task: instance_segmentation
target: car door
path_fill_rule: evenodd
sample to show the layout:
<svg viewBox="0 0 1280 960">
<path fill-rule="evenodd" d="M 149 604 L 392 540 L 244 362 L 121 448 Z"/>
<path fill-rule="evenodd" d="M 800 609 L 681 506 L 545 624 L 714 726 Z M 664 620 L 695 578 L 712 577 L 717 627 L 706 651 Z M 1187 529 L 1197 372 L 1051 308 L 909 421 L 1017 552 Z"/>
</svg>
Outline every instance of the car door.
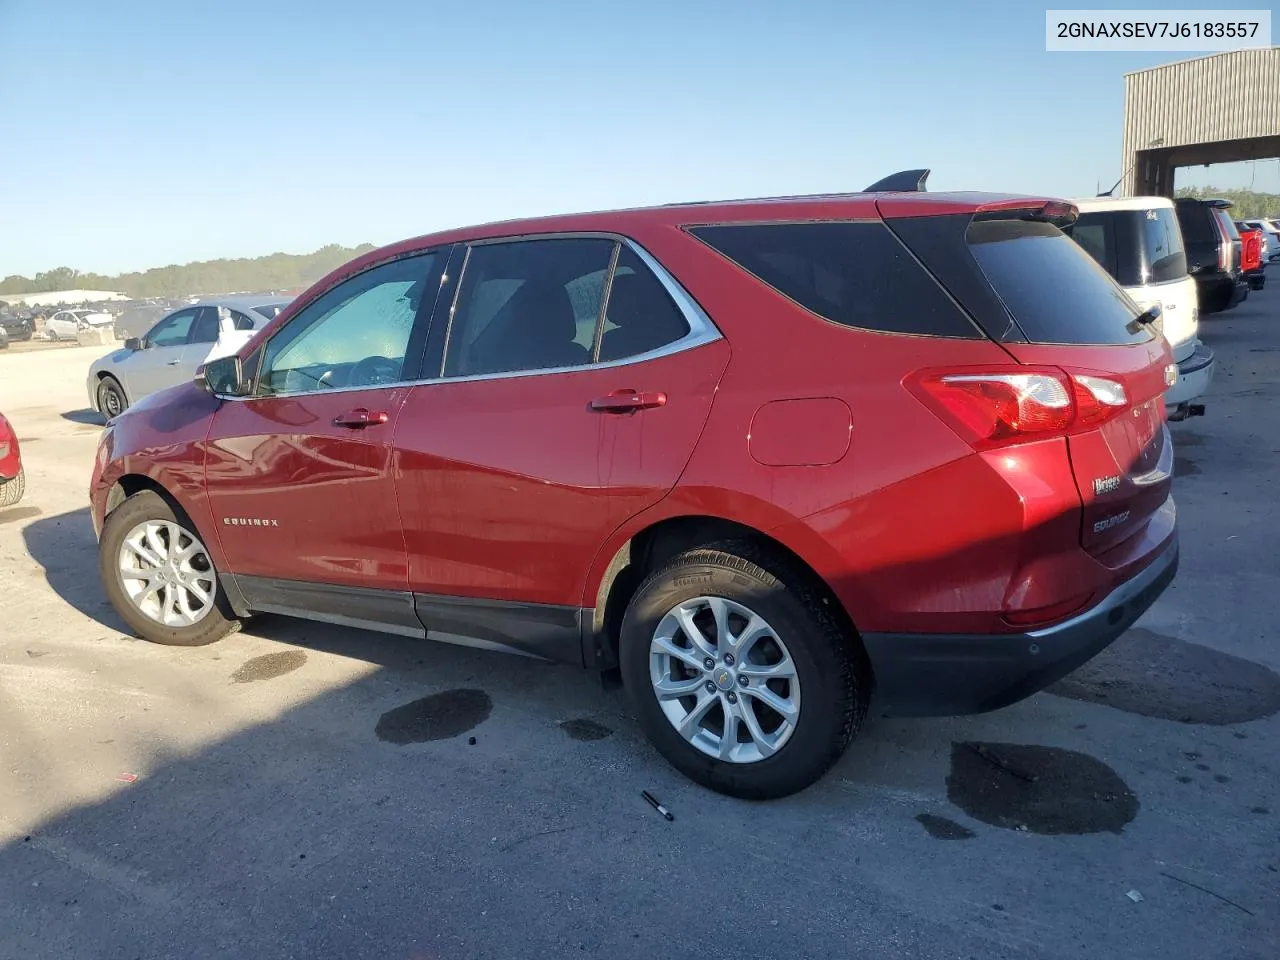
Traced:
<svg viewBox="0 0 1280 960">
<path fill-rule="evenodd" d="M 422 635 L 407 592 L 407 561 L 393 481 L 392 433 L 412 381 L 419 374 L 427 322 L 439 285 L 443 257 L 432 251 L 386 262 L 348 278 L 309 302 L 249 358 L 259 366 L 251 396 L 225 401 L 216 412 L 207 441 L 206 486 L 226 562 L 251 608 Z"/>
<path fill-rule="evenodd" d="M 159 321 L 142 340 L 140 349 L 132 352 L 119 363 L 116 370 L 131 403 L 135 403 L 150 394 L 180 382 L 184 379 L 179 370 L 193 328 L 204 307 L 189 307 L 170 314 Z"/>
<path fill-rule="evenodd" d="M 408 553 L 410 589 L 429 636 L 452 641 L 512 648 L 556 659 L 580 660 L 578 621 L 587 570 L 604 541 L 629 513 L 652 501 L 663 482 L 673 484 L 703 423 L 728 350 L 663 367 L 666 348 L 694 347 L 716 337 L 707 324 L 694 331 L 675 307 L 646 338 L 637 320 L 629 346 L 605 323 L 607 291 L 615 273 L 647 271 L 627 244 L 610 237 L 550 238 L 478 243 L 470 247 L 450 310 L 441 305 L 428 362 L 440 376 L 412 388 L 396 429 L 397 491 Z M 643 488 L 621 489 L 610 478 L 634 481 L 641 475 L 638 443 L 646 425 L 659 447 L 671 440 L 673 425 L 679 448 L 651 448 L 643 462 L 659 469 Z M 602 329 L 617 360 L 598 364 L 594 356 L 602 347 Z M 620 450 L 637 461 L 620 470 L 613 460 Z"/>
</svg>

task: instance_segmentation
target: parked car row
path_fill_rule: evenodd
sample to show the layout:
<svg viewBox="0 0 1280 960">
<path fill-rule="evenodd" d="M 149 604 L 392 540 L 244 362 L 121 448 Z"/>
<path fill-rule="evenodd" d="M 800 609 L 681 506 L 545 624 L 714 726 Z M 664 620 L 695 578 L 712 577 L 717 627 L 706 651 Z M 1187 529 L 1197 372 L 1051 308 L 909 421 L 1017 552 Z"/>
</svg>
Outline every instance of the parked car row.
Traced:
<svg viewBox="0 0 1280 960">
<path fill-rule="evenodd" d="M 1138 618 L 1172 580 L 1179 559 L 1164 394 L 1181 379 L 1165 329 L 1194 354 L 1196 324 L 1166 205 L 1113 225 L 1142 235 L 1115 257 L 1139 256 L 1138 287 L 1161 308 L 1141 306 L 1069 236 L 1079 210 L 1056 198 L 923 193 L 923 171 L 910 171 L 852 195 L 695 204 L 494 224 L 418 238 L 364 255 L 326 277 L 232 351 L 208 360 L 194 379 L 139 400 L 104 430 L 89 488 L 104 587 L 123 620 L 149 641 L 187 646 L 216 641 L 254 612 L 274 612 L 571 662 L 622 679 L 645 731 L 670 763 L 698 782 L 739 797 L 779 797 L 822 776 L 857 732 L 871 704 L 898 714 L 938 715 L 995 709 L 1030 695 L 1094 656 Z"/>
</svg>

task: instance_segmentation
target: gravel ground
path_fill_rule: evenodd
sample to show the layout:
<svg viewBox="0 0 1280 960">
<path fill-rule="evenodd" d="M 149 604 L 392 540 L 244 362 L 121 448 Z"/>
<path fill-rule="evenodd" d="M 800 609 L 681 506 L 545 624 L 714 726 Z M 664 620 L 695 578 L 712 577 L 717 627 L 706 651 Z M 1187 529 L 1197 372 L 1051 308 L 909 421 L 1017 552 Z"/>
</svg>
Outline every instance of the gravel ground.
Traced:
<svg viewBox="0 0 1280 960">
<path fill-rule="evenodd" d="M 0 519 L 0 958 L 244 958 L 697 957 L 1266 958 L 1280 957 L 1279 657 L 1272 604 L 1280 594 L 1276 467 L 1280 446 L 1280 293 L 1271 288 L 1201 327 L 1220 359 L 1206 417 L 1175 425 L 1183 563 L 1175 584 L 1133 631 L 1052 691 L 987 716 L 945 720 L 873 720 L 836 769 L 816 787 L 788 800 L 759 805 L 722 798 L 682 780 L 643 741 L 620 693 L 602 691 L 587 673 L 533 661 L 270 617 L 214 647 L 170 650 L 133 639 L 107 605 L 99 583 L 85 491 L 100 421 L 84 409 L 83 372 L 104 347 L 0 352 L 0 407 L 18 427 L 28 467 L 29 497 Z M 676 814 L 669 824 L 644 803 L 645 788 Z"/>
</svg>

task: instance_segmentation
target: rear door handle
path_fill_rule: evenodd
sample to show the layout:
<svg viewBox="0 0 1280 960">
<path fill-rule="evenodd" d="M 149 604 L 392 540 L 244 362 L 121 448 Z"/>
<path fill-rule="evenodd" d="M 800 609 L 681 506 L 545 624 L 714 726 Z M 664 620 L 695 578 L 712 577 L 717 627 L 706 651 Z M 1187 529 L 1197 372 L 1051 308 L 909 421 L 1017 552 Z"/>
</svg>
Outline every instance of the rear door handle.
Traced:
<svg viewBox="0 0 1280 960">
<path fill-rule="evenodd" d="M 388 412 L 382 411 L 373 412 L 365 408 L 356 408 L 338 416 L 333 420 L 334 425 L 348 427 L 357 429 L 375 425 L 385 424 L 389 418 Z"/>
<path fill-rule="evenodd" d="M 180 357 L 179 359 L 175 359 L 168 361 L 166 365 L 178 365 L 181 361 Z"/>
<path fill-rule="evenodd" d="M 628 389 L 615 391 L 604 397 L 597 398 L 591 401 L 590 407 L 593 411 L 609 413 L 627 413 L 643 409 L 661 407 L 667 402 L 667 394 L 657 391 L 642 392 Z"/>
</svg>

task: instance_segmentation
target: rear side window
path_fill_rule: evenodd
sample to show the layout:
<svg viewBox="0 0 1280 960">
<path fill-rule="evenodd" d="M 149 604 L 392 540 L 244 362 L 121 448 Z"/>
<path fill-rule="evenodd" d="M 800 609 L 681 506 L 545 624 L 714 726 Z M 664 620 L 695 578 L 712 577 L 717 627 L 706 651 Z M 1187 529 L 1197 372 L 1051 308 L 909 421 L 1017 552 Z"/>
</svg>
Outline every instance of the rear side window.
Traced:
<svg viewBox="0 0 1280 960">
<path fill-rule="evenodd" d="M 973 339 L 981 336 L 974 325 L 881 222 L 807 222 L 704 226 L 689 228 L 692 234 L 783 295 L 821 317 L 847 326 L 883 332 Z"/>
<path fill-rule="evenodd" d="M 1147 341 L 1152 335 L 1147 327 L 1135 321 L 1139 313 L 1132 301 L 1095 260 L 1052 224 L 1032 220 L 974 219 L 966 233 L 966 241 L 974 259 L 1028 340 L 1039 343 L 1078 344 L 1122 344 Z"/>
<path fill-rule="evenodd" d="M 680 340 L 690 332 L 689 324 L 658 279 L 642 262 L 634 251 L 624 246 L 620 252 L 612 279 L 600 341 L 598 361 L 610 362 L 644 354 Z"/>
</svg>

